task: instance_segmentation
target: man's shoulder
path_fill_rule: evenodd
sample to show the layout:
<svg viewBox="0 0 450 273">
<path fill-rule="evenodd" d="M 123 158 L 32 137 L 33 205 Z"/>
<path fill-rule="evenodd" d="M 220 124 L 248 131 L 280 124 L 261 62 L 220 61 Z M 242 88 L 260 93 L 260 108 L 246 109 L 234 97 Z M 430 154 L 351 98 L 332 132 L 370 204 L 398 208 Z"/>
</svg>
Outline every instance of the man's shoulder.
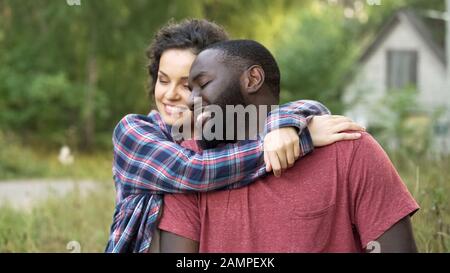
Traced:
<svg viewBox="0 0 450 273">
<path fill-rule="evenodd" d="M 354 162 L 355 157 L 361 160 L 369 160 L 368 155 L 373 154 L 374 159 L 380 158 L 380 155 L 384 153 L 384 151 L 375 139 L 369 133 L 363 132 L 360 138 L 355 140 L 349 140 L 339 141 L 326 146 L 315 148 L 311 153 L 300 159 L 298 161 L 292 168 L 292 173 L 298 174 L 303 177 L 307 174 L 313 176 L 311 173 L 317 173 L 317 171 L 328 172 L 333 172 L 343 175 L 348 172 Z"/>
<path fill-rule="evenodd" d="M 366 132 L 361 132 L 361 136 L 359 139 L 338 141 L 332 144 L 319 148 L 315 148 L 315 150 L 336 150 L 340 153 L 347 153 L 345 154 L 359 152 L 359 150 L 372 149 L 382 149 L 379 143 L 375 139 L 372 135 Z"/>
<path fill-rule="evenodd" d="M 351 158 L 360 157 L 363 159 L 369 155 L 372 159 L 388 159 L 387 155 L 382 147 L 374 137 L 370 134 L 366 132 L 362 132 L 360 138 L 355 140 L 346 141 L 342 141 L 335 143 L 341 153 L 347 152 L 347 153 L 351 152 L 350 156 Z"/>
</svg>

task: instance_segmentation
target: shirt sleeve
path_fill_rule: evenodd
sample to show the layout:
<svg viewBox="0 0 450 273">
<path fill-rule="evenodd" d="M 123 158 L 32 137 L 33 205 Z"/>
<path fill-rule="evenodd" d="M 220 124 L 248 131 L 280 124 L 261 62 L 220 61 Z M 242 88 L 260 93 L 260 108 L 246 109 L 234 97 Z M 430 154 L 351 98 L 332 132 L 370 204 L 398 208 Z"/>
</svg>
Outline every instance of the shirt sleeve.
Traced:
<svg viewBox="0 0 450 273">
<path fill-rule="evenodd" d="M 314 147 L 312 139 L 307 126 L 313 116 L 331 114 L 330 110 L 320 102 L 311 100 L 298 100 L 284 104 L 270 112 L 266 121 L 264 135 L 273 130 L 284 127 L 293 127 L 297 128 L 299 134 L 301 154 L 305 155 L 312 151 Z"/>
<path fill-rule="evenodd" d="M 368 134 L 364 133 L 361 139 L 357 142 L 359 145 L 355 147 L 351 163 L 348 174 L 348 181 L 352 199 L 351 212 L 352 223 L 357 229 L 360 236 L 362 247 L 365 248 L 370 241 L 374 241 L 400 220 L 405 217 L 414 213 L 420 208 L 409 192 L 387 155 L 378 143 Z"/>
<path fill-rule="evenodd" d="M 160 220 L 159 227 L 162 230 L 196 241 L 200 241 L 200 227 L 201 225 L 198 204 L 198 194 L 166 194 L 164 197 L 164 203 L 162 216 Z"/>
<path fill-rule="evenodd" d="M 215 190 L 236 182 L 246 184 L 265 174 L 261 140 L 251 141 L 243 141 L 220 148 L 206 150 L 199 155 L 193 151 L 182 147 L 173 140 L 165 125 L 161 124 L 161 118 L 157 112 L 152 112 L 149 116 L 131 114 L 124 117 L 115 128 L 113 135 L 114 156 L 113 173 L 116 180 L 120 182 L 120 195 L 147 193 L 155 194 L 197 191 L 201 192 Z"/>
</svg>

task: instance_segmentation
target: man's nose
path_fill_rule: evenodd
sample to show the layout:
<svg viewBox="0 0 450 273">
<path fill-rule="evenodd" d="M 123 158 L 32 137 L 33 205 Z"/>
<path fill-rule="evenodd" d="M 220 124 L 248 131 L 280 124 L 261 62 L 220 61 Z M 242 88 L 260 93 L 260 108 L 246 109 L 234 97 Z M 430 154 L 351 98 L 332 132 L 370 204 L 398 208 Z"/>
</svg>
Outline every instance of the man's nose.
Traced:
<svg viewBox="0 0 450 273">
<path fill-rule="evenodd" d="M 201 99 L 202 100 L 198 93 L 194 90 L 193 90 L 190 95 L 188 101 L 188 106 L 191 111 L 194 111 L 194 108 L 197 103 L 201 103 Z"/>
</svg>

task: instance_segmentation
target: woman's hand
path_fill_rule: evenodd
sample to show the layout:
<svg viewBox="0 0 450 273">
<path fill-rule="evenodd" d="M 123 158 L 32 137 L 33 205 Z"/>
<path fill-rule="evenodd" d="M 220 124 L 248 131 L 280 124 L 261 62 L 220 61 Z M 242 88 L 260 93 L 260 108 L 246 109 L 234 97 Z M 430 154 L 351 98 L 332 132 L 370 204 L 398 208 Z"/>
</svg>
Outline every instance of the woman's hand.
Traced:
<svg viewBox="0 0 450 273">
<path fill-rule="evenodd" d="M 295 162 L 298 158 L 300 154 L 299 137 L 298 133 L 296 129 L 292 127 L 286 127 L 278 129 L 272 131 L 267 134 L 264 139 L 264 158 L 266 166 L 266 171 L 269 172 L 273 170 L 273 172 L 276 177 L 280 177 L 281 171 L 293 166 Z"/>
<path fill-rule="evenodd" d="M 361 134 L 357 132 L 347 132 L 350 131 L 365 131 L 365 128 L 354 122 L 350 119 L 344 116 L 336 115 L 324 115 L 320 116 L 314 116 L 311 120 L 308 125 L 308 129 L 310 133 L 313 143 L 314 147 L 319 147 L 328 145 L 338 141 L 345 140 L 354 140 L 360 138 Z"/>
<path fill-rule="evenodd" d="M 273 171 L 275 177 L 281 177 L 281 172 L 293 166 L 300 154 L 299 137 L 297 130 L 292 127 L 285 127 L 269 132 L 264 139 L 264 159 L 267 172 Z M 313 142 L 314 147 L 319 147 L 328 145 L 341 140 L 352 140 L 360 138 L 361 134 L 357 132 L 347 132 L 350 131 L 365 131 L 365 128 L 357 124 L 347 117 L 336 115 L 324 115 L 320 116 L 314 116 L 308 124 L 308 128 Z"/>
</svg>

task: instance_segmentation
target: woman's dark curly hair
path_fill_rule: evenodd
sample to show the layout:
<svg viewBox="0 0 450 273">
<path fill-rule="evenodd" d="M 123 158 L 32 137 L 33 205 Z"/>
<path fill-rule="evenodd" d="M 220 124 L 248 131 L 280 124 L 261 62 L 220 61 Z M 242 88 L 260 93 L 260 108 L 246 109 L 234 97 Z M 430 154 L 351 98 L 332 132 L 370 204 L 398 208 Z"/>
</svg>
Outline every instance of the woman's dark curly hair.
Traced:
<svg viewBox="0 0 450 273">
<path fill-rule="evenodd" d="M 154 96 L 154 90 L 157 79 L 161 55 L 168 49 L 190 49 L 196 55 L 205 48 L 214 43 L 228 40 L 228 35 L 222 27 L 212 22 L 202 19 L 187 19 L 179 23 L 171 21 L 160 29 L 156 34 L 153 41 L 147 50 L 146 54 L 149 60 L 147 67 L 150 76 L 149 91 L 150 98 Z"/>
</svg>

